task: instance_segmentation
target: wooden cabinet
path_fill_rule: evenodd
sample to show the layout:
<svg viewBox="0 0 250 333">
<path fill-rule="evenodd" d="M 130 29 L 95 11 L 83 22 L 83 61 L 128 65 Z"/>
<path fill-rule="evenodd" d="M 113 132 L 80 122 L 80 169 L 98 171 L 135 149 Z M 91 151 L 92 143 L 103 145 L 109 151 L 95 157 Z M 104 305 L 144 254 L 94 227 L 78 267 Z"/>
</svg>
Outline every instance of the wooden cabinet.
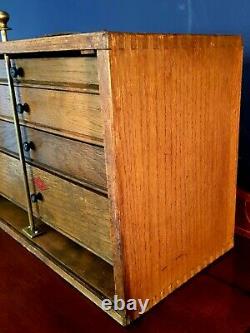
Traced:
<svg viewBox="0 0 250 333">
<path fill-rule="evenodd" d="M 149 300 L 147 310 L 233 246 L 240 94 L 242 63 L 242 40 L 237 36 L 170 35 L 115 33 L 102 32 L 89 34 L 78 34 L 0 43 L 0 54 L 9 53 L 12 66 L 19 72 L 14 76 L 15 96 L 19 109 L 19 119 L 30 187 L 34 194 L 40 194 L 42 199 L 33 203 L 33 210 L 36 221 L 47 225 L 46 233 L 33 239 L 27 238 L 21 231 L 28 223 L 25 199 L 9 94 L 3 60 L 0 60 L 0 192 L 0 226 L 99 306 L 105 298 L 113 299 L 115 294 L 121 299 Z M 124 326 L 140 316 L 138 309 L 120 311 L 112 308 L 107 312 Z"/>
</svg>

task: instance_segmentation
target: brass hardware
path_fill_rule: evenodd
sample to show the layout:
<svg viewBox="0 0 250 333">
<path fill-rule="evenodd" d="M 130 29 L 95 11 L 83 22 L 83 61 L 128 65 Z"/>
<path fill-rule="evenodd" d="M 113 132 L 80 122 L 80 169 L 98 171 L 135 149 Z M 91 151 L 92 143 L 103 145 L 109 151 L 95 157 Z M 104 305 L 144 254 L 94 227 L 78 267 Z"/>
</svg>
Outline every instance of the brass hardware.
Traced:
<svg viewBox="0 0 250 333">
<path fill-rule="evenodd" d="M 4 11 L 0 11 L 0 30 L 8 30 L 9 28 L 7 27 L 7 23 L 9 20 L 9 15 L 8 13 Z"/>
<path fill-rule="evenodd" d="M 28 176 L 23 148 L 21 132 L 20 128 L 15 95 L 15 91 L 13 82 L 10 71 L 11 66 L 10 61 L 8 54 L 4 54 L 5 65 L 10 96 L 12 107 L 13 116 L 16 134 L 17 143 L 20 162 L 22 168 L 23 174 L 23 179 L 27 204 L 27 208 L 29 223 L 29 227 L 24 229 L 23 232 L 27 234 L 29 237 L 33 238 L 41 234 L 42 232 L 35 224 L 33 216 L 32 205 L 30 195 L 30 190 L 29 185 Z M 3 11 L 0 11 L 0 24 L 1 36 L 2 42 L 7 42 L 7 30 L 9 29 L 7 25 L 9 18 L 9 14 Z"/>
<path fill-rule="evenodd" d="M 23 142 L 23 148 L 25 152 L 29 152 L 30 150 L 34 150 L 35 148 L 35 146 L 33 142 L 32 141 L 28 142 L 24 141 L 26 142 Z"/>
<path fill-rule="evenodd" d="M 22 114 L 25 112 L 29 112 L 29 105 L 26 103 L 23 104 L 19 103 L 17 105 L 17 113 Z"/>
<path fill-rule="evenodd" d="M 43 224 L 42 224 L 38 226 L 35 231 L 32 231 L 30 226 L 28 226 L 22 229 L 22 232 L 27 236 L 32 239 L 45 233 L 46 231 L 45 225 Z"/>
</svg>

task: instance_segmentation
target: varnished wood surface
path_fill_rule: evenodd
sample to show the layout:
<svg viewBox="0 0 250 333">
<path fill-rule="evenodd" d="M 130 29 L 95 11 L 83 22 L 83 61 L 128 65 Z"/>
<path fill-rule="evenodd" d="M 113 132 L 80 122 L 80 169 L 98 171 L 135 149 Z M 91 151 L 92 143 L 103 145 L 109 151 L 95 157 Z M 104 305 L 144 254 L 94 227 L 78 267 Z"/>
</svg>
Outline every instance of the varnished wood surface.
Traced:
<svg viewBox="0 0 250 333">
<path fill-rule="evenodd" d="M 107 32 L 100 32 L 64 35 L 58 36 L 48 36 L 23 40 L 9 41 L 0 45 L 0 54 L 7 53 L 11 54 L 30 53 L 38 53 L 56 51 L 85 50 L 90 50 L 94 49 L 98 50 L 115 49 L 123 49 L 127 47 L 126 42 L 132 39 L 132 48 L 146 48 L 151 47 L 158 48 L 185 47 L 205 47 L 208 42 L 212 46 L 224 46 L 228 47 L 235 46 L 242 46 L 242 41 L 240 40 L 236 41 L 234 36 L 222 36 L 223 39 L 219 39 L 217 35 L 194 35 L 180 34 L 176 35 L 170 34 L 155 34 Z M 111 35 L 115 37 L 116 42 L 112 44 Z M 125 39 L 122 37 L 124 36 L 128 37 Z M 159 40 L 155 42 L 157 38 Z"/>
<path fill-rule="evenodd" d="M 207 47 L 214 48 L 220 47 L 225 48 L 236 48 L 242 48 L 242 40 L 240 36 L 234 35 L 221 35 L 181 34 L 166 34 L 144 33 L 131 33 L 109 32 L 109 40 L 108 42 L 110 50 L 123 50 L 127 49 L 136 50 L 144 50 L 148 49 L 155 50 L 160 50 L 180 48 L 185 49 L 206 49 Z"/>
<path fill-rule="evenodd" d="M 107 111 L 110 121 L 105 123 L 112 135 L 110 149 L 113 156 L 109 159 L 108 174 L 116 183 L 110 191 L 115 209 L 114 232 L 118 232 L 118 241 L 122 251 L 116 255 L 124 273 L 125 298 L 150 298 L 149 308 L 223 253 L 232 247 L 234 226 L 236 178 L 240 91 L 242 63 L 241 39 L 237 37 L 216 37 L 176 36 L 172 38 L 157 36 L 135 36 L 111 34 L 110 43 L 111 92 L 113 107 Z M 134 319 L 139 313 L 130 314 Z"/>
<path fill-rule="evenodd" d="M 77 50 L 100 49 L 108 49 L 108 40 L 106 32 L 103 31 L 101 32 L 74 34 L 65 35 L 51 36 L 22 40 L 13 41 L 9 41 L 0 45 L 0 54 L 4 53 L 15 54 L 35 52 L 41 52 L 60 51 Z"/>
<path fill-rule="evenodd" d="M 88 94 L 76 92 L 70 92 L 54 90 L 25 87 L 17 87 L 15 88 L 17 102 L 22 104 L 27 103 L 29 107 L 29 112 L 25 112 L 19 116 L 20 122 L 32 126 L 40 128 L 69 137 L 76 138 L 83 141 L 96 143 L 103 146 L 103 116 L 100 110 L 100 99 L 98 94 Z M 0 85 L 0 118 L 8 120 L 13 120 L 9 92 L 7 85 Z"/>
<path fill-rule="evenodd" d="M 103 191 L 105 191 L 107 187 L 106 182 L 106 173 L 103 148 L 93 145 L 86 144 L 78 141 L 68 139 L 41 131 L 21 126 L 22 140 L 24 142 L 32 142 L 34 146 L 29 152 L 24 152 L 27 159 L 35 163 L 35 165 L 54 171 L 80 182 L 99 188 Z M 5 150 L 13 154 L 18 154 L 16 137 L 14 124 L 0 120 L 0 149 Z"/>
<path fill-rule="evenodd" d="M 45 200 L 36 207 L 36 213 L 47 222 L 79 242 L 84 241 L 84 245 L 108 261 L 114 263 L 115 291 L 120 297 L 150 299 L 148 309 L 232 247 L 235 209 L 236 163 L 237 157 L 240 91 L 242 58 L 242 41 L 238 36 L 173 35 L 108 33 L 103 35 L 106 47 L 97 49 L 98 65 L 98 76 L 97 83 L 90 83 L 88 91 L 86 84 L 58 79 L 51 84 L 47 79 L 16 82 L 20 90 L 28 89 L 26 97 L 30 95 L 29 84 L 35 90 L 53 91 L 50 101 L 60 92 L 66 94 L 90 91 L 98 94 L 98 83 L 100 84 L 100 101 L 105 123 L 104 145 L 107 171 L 109 200 L 92 192 L 86 196 L 86 190 L 35 168 L 29 168 L 36 180 L 36 186 L 46 187 L 42 190 Z M 86 132 L 86 114 L 76 116 L 74 126 L 57 125 L 57 120 L 50 113 L 52 102 L 48 103 L 43 116 L 49 117 L 49 123 L 27 122 L 29 126 L 47 126 L 52 131 L 61 131 L 62 135 L 78 135 L 82 141 L 102 143 L 103 136 Z M 0 53 L 8 50 L 21 58 L 20 52 L 35 52 L 39 44 L 41 51 L 75 49 L 77 45 L 75 37 L 70 42 L 64 37 L 58 38 L 8 43 L 0 47 Z M 11 191 L 7 183 L 8 179 L 20 181 L 16 165 L 11 172 L 5 168 L 2 187 L 6 193 Z M 87 45 L 83 43 L 79 50 L 93 46 L 91 35 Z M 135 320 L 140 314 L 128 312 L 128 317 Z M 93 111 L 94 125 L 89 128 L 95 131 L 97 114 Z M 73 95 L 68 111 L 76 104 Z M 12 193 L 11 199 L 16 201 L 20 194 Z M 67 45 L 58 47 L 58 41 L 65 40 Z M 36 91 L 33 99 L 39 101 Z M 62 95 L 58 96 L 58 101 L 62 101 Z M 111 217 L 108 211 L 111 203 Z"/>
<path fill-rule="evenodd" d="M 15 82 L 21 83 L 38 84 L 38 83 L 47 85 L 58 86 L 72 86 L 78 88 L 95 88 L 98 92 L 98 79 L 96 65 L 96 57 L 89 56 L 73 57 L 67 56 L 69 57 L 57 57 L 59 58 L 52 57 L 14 59 L 11 60 L 12 66 L 23 70 L 23 75 L 16 78 Z M 3 60 L 0 60 L 0 81 L 7 81 L 5 65 Z"/>
<path fill-rule="evenodd" d="M 108 199 L 91 191 L 85 189 L 35 167 L 28 166 L 28 172 L 31 191 L 36 193 L 41 192 L 44 199 L 33 205 L 34 214 L 45 222 L 108 261 L 112 263 L 112 250 L 110 236 L 110 225 L 109 204 Z M 0 193 L 19 205 L 25 209 L 26 206 L 23 183 L 19 161 L 13 157 L 0 152 L 0 168 L 1 172 Z"/>
<path fill-rule="evenodd" d="M 113 267 L 101 259 L 75 243 L 66 237 L 49 227 L 47 227 L 46 232 L 41 236 L 30 240 L 30 251 L 32 251 L 32 244 L 39 251 L 43 252 L 48 256 L 46 262 L 53 260 L 58 262 L 66 271 L 70 271 L 74 276 L 77 281 L 81 280 L 85 283 L 89 284 L 93 289 L 105 296 L 112 298 L 114 293 Z M 9 201 L 0 196 L 0 219 L 6 223 L 18 233 L 22 234 L 22 229 L 28 225 L 28 218 L 26 212 Z M 26 236 L 22 236 L 23 240 Z"/>
</svg>

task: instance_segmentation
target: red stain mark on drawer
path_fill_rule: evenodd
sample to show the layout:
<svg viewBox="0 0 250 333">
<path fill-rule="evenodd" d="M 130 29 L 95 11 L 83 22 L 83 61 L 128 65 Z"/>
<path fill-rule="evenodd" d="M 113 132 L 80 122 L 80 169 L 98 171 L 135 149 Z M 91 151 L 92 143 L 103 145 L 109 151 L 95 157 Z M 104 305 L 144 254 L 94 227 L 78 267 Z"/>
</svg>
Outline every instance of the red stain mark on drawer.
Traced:
<svg viewBox="0 0 250 333">
<path fill-rule="evenodd" d="M 48 187 L 44 181 L 39 177 L 35 177 L 34 179 L 34 183 L 39 190 L 42 191 L 46 191 L 44 190 L 48 189 Z"/>
</svg>

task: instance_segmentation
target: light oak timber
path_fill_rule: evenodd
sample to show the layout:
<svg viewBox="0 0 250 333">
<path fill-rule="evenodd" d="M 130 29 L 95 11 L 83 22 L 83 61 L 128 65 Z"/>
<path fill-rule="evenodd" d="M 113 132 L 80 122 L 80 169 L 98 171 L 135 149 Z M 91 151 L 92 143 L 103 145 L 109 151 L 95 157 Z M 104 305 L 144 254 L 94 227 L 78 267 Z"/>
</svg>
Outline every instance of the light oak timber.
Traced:
<svg viewBox="0 0 250 333">
<path fill-rule="evenodd" d="M 22 138 L 23 142 L 32 142 L 35 147 L 28 152 L 24 151 L 26 159 L 33 161 L 37 166 L 41 166 L 55 171 L 79 181 L 83 181 L 88 184 L 99 187 L 101 191 L 107 189 L 104 155 L 104 151 L 102 147 L 91 145 L 57 136 L 52 134 L 21 126 Z M 11 153 L 18 154 L 14 124 L 0 120 L 0 149 L 6 150 Z"/>
<path fill-rule="evenodd" d="M 35 58 L 11 59 L 12 66 L 23 69 L 23 76 L 19 76 L 13 81 L 18 82 L 35 83 L 55 85 L 74 86 L 78 87 L 85 86 L 96 86 L 98 92 L 98 77 L 96 65 L 96 57 L 81 56 L 83 57 L 63 57 L 53 58 L 55 57 L 47 58 Z M 7 81 L 5 66 L 3 59 L 0 62 L 0 81 Z"/>
<path fill-rule="evenodd" d="M 28 53 L 38 53 L 56 51 L 56 52 L 61 51 L 84 50 L 95 49 L 108 49 L 108 33 L 104 31 L 99 32 L 90 33 L 72 34 L 67 34 L 56 36 L 43 37 L 30 39 L 13 41 L 9 41 L 0 45 L 0 54 L 5 53 L 13 54 Z"/>
<path fill-rule="evenodd" d="M 99 98 L 102 129 L 102 136 L 79 131 L 85 125 L 86 115 L 77 117 L 76 128 L 55 125 L 48 106 L 44 111 L 45 117 L 51 117 L 49 124 L 26 121 L 27 126 L 42 126 L 66 136 L 78 135 L 79 140 L 90 142 L 104 146 L 108 193 L 108 199 L 100 196 L 104 200 L 83 211 L 86 202 L 76 207 L 81 196 L 70 183 L 44 172 L 28 168 L 41 176 L 43 182 L 50 185 L 48 191 L 42 192 L 47 199 L 36 207 L 60 231 L 62 218 L 65 214 L 78 221 L 87 223 L 90 219 L 82 220 L 81 215 L 95 216 L 90 225 L 99 223 L 101 214 L 105 216 L 86 242 L 100 241 L 92 251 L 113 264 L 113 274 L 116 294 L 126 300 L 133 298 L 149 299 L 149 309 L 174 290 L 233 246 L 239 118 L 242 60 L 242 39 L 236 36 L 107 33 L 97 34 L 95 38 L 101 38 L 103 44 L 96 44 L 94 34 L 71 38 L 64 36 L 26 41 L 7 42 L 0 46 L 0 54 L 8 51 L 14 59 L 50 58 L 49 54 L 41 52 L 78 50 L 82 51 L 92 49 L 97 56 L 96 69 L 98 76 L 97 83 L 92 85 L 62 82 L 36 81 L 16 83 L 20 89 L 33 87 L 34 91 L 43 88 L 62 92 L 94 91 Z M 139 317 L 139 312 L 123 311 L 120 315 L 124 324 Z M 73 207 L 68 201 L 63 207 L 58 200 L 61 194 L 66 203 L 66 199 L 75 198 Z M 55 205 L 55 216 L 46 215 L 43 208 L 51 212 Z M 80 237 L 79 225 L 77 232 L 69 221 L 68 225 Z M 52 52 L 51 58 L 59 57 L 60 53 Z M 9 198 L 14 202 L 19 198 L 16 194 Z M 71 120 L 74 114 L 72 109 L 68 114 Z M 97 119 L 97 113 L 93 112 L 93 119 Z M 0 118 L 9 117 L 0 113 Z M 86 233 L 80 236 L 85 241 Z M 66 54 L 73 59 L 73 53 Z M 16 178 L 14 170 L 11 179 Z M 33 98 L 38 100 L 38 94 Z"/>
<path fill-rule="evenodd" d="M 108 50 L 98 50 L 97 54 L 100 85 L 100 94 L 102 109 L 104 115 L 105 135 L 105 149 L 106 167 L 107 177 L 108 193 L 110 200 L 110 207 L 112 222 L 111 234 L 113 247 L 113 255 L 115 288 L 116 294 L 119 298 L 126 299 L 124 287 L 125 286 L 123 261 L 122 240 L 120 233 L 120 223 L 119 208 L 117 205 L 116 197 L 119 190 L 117 186 L 116 177 L 114 170 L 115 160 L 114 148 L 113 125 L 113 113 L 112 94 L 109 52 Z M 124 317 L 126 317 L 126 311 L 124 311 Z"/>
<path fill-rule="evenodd" d="M 124 49 L 126 46 L 123 38 L 124 34 L 117 32 L 108 32 L 102 31 L 100 32 L 62 35 L 58 36 L 35 38 L 23 40 L 10 41 L 0 44 L 0 54 L 8 53 L 9 54 L 21 54 L 38 53 L 55 51 L 55 52 L 80 50 L 81 51 L 92 49 L 98 50 L 117 49 Z M 194 35 L 180 34 L 176 35 L 170 34 L 163 34 L 127 33 L 128 38 L 133 38 L 132 48 L 147 48 L 162 49 L 178 47 L 187 48 L 205 47 L 209 44 L 213 47 L 242 47 L 242 40 L 235 40 L 235 36 L 201 35 Z M 110 39 L 111 35 L 118 41 L 114 45 Z M 151 40 L 157 41 L 152 45 Z"/>
<path fill-rule="evenodd" d="M 29 124 L 53 132 L 70 137 L 79 138 L 79 140 L 96 143 L 103 146 L 103 116 L 100 109 L 100 96 L 95 94 L 90 94 L 33 88 L 27 87 L 16 87 L 15 89 L 17 102 L 22 104 L 27 103 L 29 107 L 29 112 L 25 112 L 19 116 L 20 122 L 29 125 Z M 12 114 L 8 87 L 5 85 L 0 85 L 0 118 L 8 120 L 12 120 Z"/>
<path fill-rule="evenodd" d="M 192 276 L 233 246 L 239 115 L 239 109 L 242 63 L 242 43 L 240 37 L 212 36 L 175 36 L 119 34 L 110 33 L 109 45 L 110 77 L 111 93 L 107 87 L 106 96 L 101 96 L 102 100 L 112 97 L 112 107 L 107 111 L 106 133 L 111 133 L 111 137 L 106 142 L 109 146 L 108 178 L 116 182 L 109 190 L 114 209 L 113 232 L 118 233 L 114 238 L 117 243 L 116 248 L 121 250 L 116 255 L 114 261 L 122 266 L 114 269 L 122 273 L 125 298 L 150 299 L 150 308 Z M 133 319 L 139 316 L 138 312 L 126 314 Z"/>
<path fill-rule="evenodd" d="M 27 165 L 31 192 L 32 191 L 36 193 L 40 192 L 43 196 L 43 200 L 33 205 L 34 215 L 43 221 L 66 235 L 87 248 L 112 264 L 112 253 L 110 235 L 110 219 L 108 203 L 108 199 L 91 191 L 85 189 L 53 175 L 38 168 Z M 0 193 L 23 208 L 27 207 L 26 206 L 22 176 L 19 161 L 15 158 L 0 152 L 0 168 L 1 172 Z"/>
</svg>

